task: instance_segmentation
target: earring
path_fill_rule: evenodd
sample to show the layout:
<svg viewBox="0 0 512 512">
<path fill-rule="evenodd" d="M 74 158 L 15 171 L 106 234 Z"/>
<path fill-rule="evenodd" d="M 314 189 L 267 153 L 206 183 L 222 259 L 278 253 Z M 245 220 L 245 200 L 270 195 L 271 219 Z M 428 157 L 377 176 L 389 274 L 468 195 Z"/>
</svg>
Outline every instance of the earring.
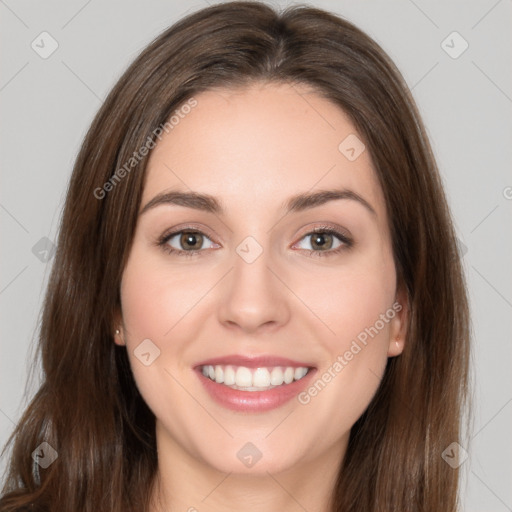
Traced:
<svg viewBox="0 0 512 512">
<path fill-rule="evenodd" d="M 120 334 L 120 330 L 118 329 L 116 329 L 115 334 L 118 335 Z"/>
</svg>

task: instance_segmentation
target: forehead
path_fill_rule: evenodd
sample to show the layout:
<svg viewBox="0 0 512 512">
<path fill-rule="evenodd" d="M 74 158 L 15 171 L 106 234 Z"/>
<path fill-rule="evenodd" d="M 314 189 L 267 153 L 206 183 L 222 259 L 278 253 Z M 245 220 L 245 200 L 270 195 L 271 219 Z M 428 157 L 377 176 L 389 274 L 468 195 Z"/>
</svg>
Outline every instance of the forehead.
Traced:
<svg viewBox="0 0 512 512">
<path fill-rule="evenodd" d="M 383 195 L 368 151 L 362 150 L 363 142 L 350 119 L 339 107 L 305 86 L 257 83 L 244 88 L 208 90 L 193 97 L 198 104 L 179 117 L 168 132 L 163 135 L 152 152 L 148 165 L 142 204 L 144 204 L 157 194 L 170 189 L 201 192 L 219 197 L 228 210 L 260 207 L 268 211 L 280 206 L 284 199 L 298 193 L 320 189 L 347 188 L 362 196 L 373 206 L 381 220 L 385 221 L 385 209 Z"/>
</svg>

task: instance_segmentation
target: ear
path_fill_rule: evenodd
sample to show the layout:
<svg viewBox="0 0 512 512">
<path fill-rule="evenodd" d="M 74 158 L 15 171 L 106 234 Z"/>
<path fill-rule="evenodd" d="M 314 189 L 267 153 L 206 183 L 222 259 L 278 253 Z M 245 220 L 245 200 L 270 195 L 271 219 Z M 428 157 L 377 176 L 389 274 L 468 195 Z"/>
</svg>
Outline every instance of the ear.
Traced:
<svg viewBox="0 0 512 512">
<path fill-rule="evenodd" d="M 394 357 L 401 354 L 405 345 L 407 333 L 407 327 L 409 318 L 408 295 L 404 286 L 399 286 L 395 297 L 395 301 L 392 306 L 392 309 L 395 313 L 395 315 L 390 321 L 389 341 L 388 352 L 388 357 Z"/>
<path fill-rule="evenodd" d="M 120 311 L 116 311 L 114 318 L 113 334 L 114 343 L 121 346 L 125 346 L 126 344 L 124 338 L 124 328 L 123 324 L 122 315 Z"/>
</svg>

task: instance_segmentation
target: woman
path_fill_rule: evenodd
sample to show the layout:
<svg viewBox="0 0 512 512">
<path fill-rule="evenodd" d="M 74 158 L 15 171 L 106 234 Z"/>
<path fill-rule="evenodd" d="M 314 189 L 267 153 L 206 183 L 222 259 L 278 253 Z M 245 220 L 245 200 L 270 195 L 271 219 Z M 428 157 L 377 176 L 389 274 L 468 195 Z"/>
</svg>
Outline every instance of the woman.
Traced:
<svg viewBox="0 0 512 512">
<path fill-rule="evenodd" d="M 140 54 L 114 87 L 93 122 L 76 161 L 63 213 L 57 252 L 45 302 L 40 341 L 44 377 L 40 388 L 14 432 L 10 471 L 0 503 L 0 510 L 149 511 L 177 510 L 452 511 L 457 509 L 458 464 L 448 464 L 442 454 L 461 439 L 461 419 L 467 395 L 469 320 L 465 285 L 451 219 L 436 165 L 418 112 L 399 71 L 376 43 L 349 22 L 316 8 L 293 7 L 280 14 L 258 2 L 227 2 L 191 14 L 164 32 Z"/>
</svg>

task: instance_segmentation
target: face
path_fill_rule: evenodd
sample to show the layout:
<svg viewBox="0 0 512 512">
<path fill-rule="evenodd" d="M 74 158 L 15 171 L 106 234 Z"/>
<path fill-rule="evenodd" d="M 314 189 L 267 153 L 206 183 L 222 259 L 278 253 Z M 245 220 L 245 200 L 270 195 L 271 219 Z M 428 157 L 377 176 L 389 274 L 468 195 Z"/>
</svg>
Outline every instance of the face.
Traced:
<svg viewBox="0 0 512 512">
<path fill-rule="evenodd" d="M 260 83 L 244 89 L 209 91 L 196 96 L 197 103 L 161 138 L 150 157 L 135 236 L 122 280 L 120 330 L 115 343 L 126 345 L 137 387 L 156 417 L 159 453 L 166 452 L 224 472 L 259 473 L 282 471 L 331 456 L 342 458 L 352 425 L 361 416 L 378 388 L 388 358 L 400 355 L 404 342 L 405 300 L 396 289 L 396 276 L 384 198 L 371 159 L 348 116 L 333 104 L 304 87 Z"/>
</svg>

